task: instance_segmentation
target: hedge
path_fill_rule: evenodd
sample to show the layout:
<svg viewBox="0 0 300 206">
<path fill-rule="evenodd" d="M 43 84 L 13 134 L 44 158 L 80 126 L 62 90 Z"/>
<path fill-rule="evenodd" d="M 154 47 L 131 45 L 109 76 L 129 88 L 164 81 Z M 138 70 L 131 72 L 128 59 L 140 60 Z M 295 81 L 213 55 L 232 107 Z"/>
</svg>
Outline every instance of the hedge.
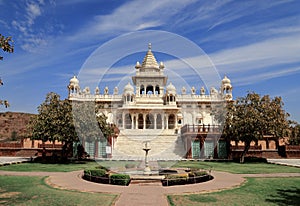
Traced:
<svg viewBox="0 0 300 206">
<path fill-rule="evenodd" d="M 214 178 L 210 175 L 208 175 L 206 171 L 192 171 L 194 172 L 190 172 L 187 174 L 180 174 L 176 175 L 176 174 L 171 175 L 167 175 L 165 179 L 162 180 L 162 185 L 165 186 L 180 185 L 189 184 L 193 184 L 208 181 Z"/>
<path fill-rule="evenodd" d="M 110 180 L 111 184 L 118 185 L 125 185 L 123 186 L 127 185 L 125 186 L 129 185 L 130 181 L 130 176 L 126 174 L 111 174 L 110 176 Z"/>
<path fill-rule="evenodd" d="M 84 175 L 89 176 L 94 176 L 101 177 L 105 176 L 107 171 L 103 169 L 87 169 L 85 170 L 84 171 Z"/>
<path fill-rule="evenodd" d="M 106 170 L 104 169 L 85 169 L 84 172 L 83 179 L 94 182 L 99 183 L 107 184 L 122 185 L 129 185 L 130 181 L 130 177 L 129 175 L 121 174 L 108 174 Z"/>
</svg>

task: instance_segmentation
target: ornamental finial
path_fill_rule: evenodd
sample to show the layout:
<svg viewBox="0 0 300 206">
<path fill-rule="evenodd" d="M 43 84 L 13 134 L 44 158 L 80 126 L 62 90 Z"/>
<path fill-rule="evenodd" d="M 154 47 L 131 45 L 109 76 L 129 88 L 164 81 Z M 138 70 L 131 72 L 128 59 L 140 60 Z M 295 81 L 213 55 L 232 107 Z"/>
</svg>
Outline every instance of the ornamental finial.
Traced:
<svg viewBox="0 0 300 206">
<path fill-rule="evenodd" d="M 148 50 L 151 50 L 151 46 L 152 47 L 150 42 L 148 45 Z"/>
</svg>

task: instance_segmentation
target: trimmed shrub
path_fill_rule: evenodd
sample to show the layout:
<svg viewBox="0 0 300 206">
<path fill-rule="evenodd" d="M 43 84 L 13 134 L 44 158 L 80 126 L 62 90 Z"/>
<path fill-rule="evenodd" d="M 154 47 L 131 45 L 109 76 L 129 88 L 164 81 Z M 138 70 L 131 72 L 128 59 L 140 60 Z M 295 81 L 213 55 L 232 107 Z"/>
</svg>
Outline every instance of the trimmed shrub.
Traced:
<svg viewBox="0 0 300 206">
<path fill-rule="evenodd" d="M 126 186 L 129 185 L 130 181 L 130 176 L 126 174 L 112 174 L 110 175 L 111 183 L 111 184 L 118 185 L 122 185 Z"/>
<path fill-rule="evenodd" d="M 86 169 L 85 171 L 84 169 L 84 174 L 83 179 L 94 182 L 108 184 L 109 182 L 109 178 L 107 176 L 107 171 L 103 169 Z"/>
<path fill-rule="evenodd" d="M 97 169 L 101 169 L 106 171 L 110 171 L 109 170 L 107 167 L 101 165 L 94 167 Z"/>
<path fill-rule="evenodd" d="M 206 171 L 199 171 L 201 170 L 195 171 L 195 170 L 192 172 L 190 172 L 186 174 L 177 174 L 167 175 L 165 179 L 162 180 L 162 185 L 165 186 L 180 185 L 189 184 L 193 184 L 207 181 L 213 179 L 213 177 L 209 175 L 208 175 Z"/>
<path fill-rule="evenodd" d="M 106 174 L 106 170 L 102 169 L 87 169 L 85 170 L 84 171 L 84 175 L 87 176 L 102 177 L 104 177 Z"/>
<path fill-rule="evenodd" d="M 166 177 L 167 178 L 163 180 L 163 185 L 169 186 L 172 185 L 182 185 L 187 184 L 188 176 L 187 174 L 175 174 L 171 175 L 167 175 Z"/>
<path fill-rule="evenodd" d="M 207 175 L 207 172 L 205 171 L 195 171 L 193 172 L 195 176 L 202 176 Z"/>
</svg>

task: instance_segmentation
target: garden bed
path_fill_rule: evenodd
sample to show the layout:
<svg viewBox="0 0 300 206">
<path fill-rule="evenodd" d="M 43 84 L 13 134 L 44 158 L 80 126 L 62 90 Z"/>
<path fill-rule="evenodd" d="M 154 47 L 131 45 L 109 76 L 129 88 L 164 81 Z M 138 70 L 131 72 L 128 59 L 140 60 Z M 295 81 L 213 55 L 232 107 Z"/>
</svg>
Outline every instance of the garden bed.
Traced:
<svg viewBox="0 0 300 206">
<path fill-rule="evenodd" d="M 129 175 L 125 174 L 120 174 L 112 173 L 108 170 L 104 168 L 96 168 L 94 169 L 88 169 L 84 170 L 84 174 L 83 174 L 82 178 L 88 181 L 105 184 L 111 184 L 116 185 L 127 186 L 129 185 L 131 180 Z"/>
<path fill-rule="evenodd" d="M 190 184 L 194 184 L 208 181 L 213 179 L 213 176 L 212 176 L 205 171 L 199 170 L 195 171 L 190 171 L 186 173 L 176 174 L 170 174 L 166 175 L 164 179 L 162 181 L 162 185 L 165 186 L 181 185 Z"/>
</svg>

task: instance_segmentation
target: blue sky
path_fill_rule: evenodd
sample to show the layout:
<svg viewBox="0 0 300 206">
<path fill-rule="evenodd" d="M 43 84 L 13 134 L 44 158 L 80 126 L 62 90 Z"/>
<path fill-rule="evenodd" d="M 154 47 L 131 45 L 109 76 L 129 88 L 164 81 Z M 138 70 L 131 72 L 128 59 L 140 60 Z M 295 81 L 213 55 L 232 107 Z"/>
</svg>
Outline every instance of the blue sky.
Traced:
<svg viewBox="0 0 300 206">
<path fill-rule="evenodd" d="M 67 97 L 67 85 L 72 75 L 77 75 L 88 57 L 101 45 L 112 39 L 130 32 L 150 30 L 165 31 L 177 34 L 190 40 L 199 46 L 210 58 L 221 77 L 226 74 L 232 81 L 234 97 L 243 96 L 249 91 L 276 96 L 281 96 L 285 104 L 285 110 L 291 114 L 291 119 L 300 122 L 299 96 L 300 86 L 300 1 L 278 0 L 251 1 L 211 0 L 200 1 L 190 0 L 129 1 L 79 0 L 35 0 L 19 0 L 12 1 L 0 0 L 0 33 L 5 36 L 12 36 L 14 40 L 15 53 L 11 54 L 1 53 L 4 59 L 0 64 L 0 75 L 5 84 L 0 88 L 0 99 L 9 99 L 11 106 L 9 110 L 2 107 L 0 111 L 16 111 L 36 113 L 38 107 L 44 100 L 47 93 L 52 91 L 60 94 L 63 99 Z M 135 61 L 142 61 L 144 53 L 140 52 L 135 55 L 118 62 L 118 68 L 125 67 L 134 70 Z M 174 62 L 165 55 L 155 54 L 155 44 L 153 44 L 154 53 L 159 61 L 164 61 L 167 68 L 171 73 Z"/>
</svg>

